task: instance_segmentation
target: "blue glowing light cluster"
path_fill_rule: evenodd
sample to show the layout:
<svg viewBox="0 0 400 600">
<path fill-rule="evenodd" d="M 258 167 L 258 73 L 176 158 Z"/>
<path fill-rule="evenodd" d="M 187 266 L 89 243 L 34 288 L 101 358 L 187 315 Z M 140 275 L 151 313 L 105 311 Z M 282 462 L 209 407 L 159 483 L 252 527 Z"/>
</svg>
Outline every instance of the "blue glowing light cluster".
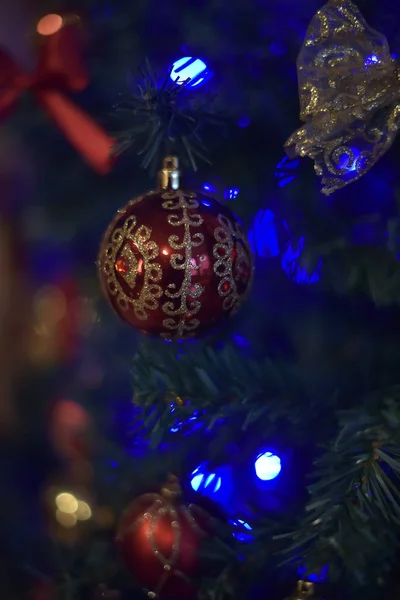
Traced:
<svg viewBox="0 0 400 600">
<path fill-rule="evenodd" d="M 379 59 L 377 55 L 371 55 L 367 57 L 366 56 L 365 65 L 369 65 L 379 63 Z"/>
<path fill-rule="evenodd" d="M 271 452 L 263 452 L 259 454 L 254 464 L 256 474 L 258 478 L 262 481 L 270 481 L 274 479 L 278 476 L 281 471 L 281 461 L 280 457 Z"/>
<path fill-rule="evenodd" d="M 251 534 L 252 528 L 245 520 L 237 517 L 238 512 L 235 503 L 235 497 L 239 490 L 236 489 L 237 483 L 232 467 L 226 466 L 211 467 L 208 463 L 204 463 L 195 468 L 191 475 L 190 484 L 193 490 L 211 499 L 225 509 L 232 517 L 229 522 L 234 526 L 233 530 L 233 534 L 239 541 L 246 542 L 250 542 L 253 538 Z M 275 481 L 278 477 L 282 468 L 280 456 L 271 451 L 260 451 L 249 470 L 248 474 L 254 481 L 255 489 L 259 488 L 256 482 L 260 482 L 262 493 L 267 493 L 265 486 L 267 482 L 270 490 Z"/>
<path fill-rule="evenodd" d="M 294 159 L 290 159 L 286 156 L 276 165 L 274 174 L 278 182 L 279 187 L 284 187 L 294 180 L 296 176 L 296 171 L 300 165 L 300 159 L 296 158 Z"/>
<path fill-rule="evenodd" d="M 199 492 L 204 491 L 209 494 L 212 495 L 219 491 L 221 487 L 222 483 L 221 477 L 214 473 L 208 474 L 204 472 L 204 467 L 203 465 L 196 468 L 192 473 L 191 486 L 194 491 Z"/>
<path fill-rule="evenodd" d="M 320 273 L 322 266 L 322 259 L 319 260 L 314 270 L 310 272 L 306 267 L 301 265 L 301 257 L 305 242 L 305 238 L 301 238 L 297 243 L 290 243 L 283 254 L 281 261 L 282 267 L 290 279 L 300 284 L 316 284 L 320 279 Z"/>
<path fill-rule="evenodd" d="M 224 484 L 224 479 L 221 468 L 218 472 L 208 472 L 207 463 L 204 463 L 196 468 L 192 473 L 191 486 L 194 491 L 202 491 L 212 495 L 220 490 Z M 280 457 L 271 451 L 262 451 L 257 456 L 254 462 L 254 466 L 256 477 L 262 481 L 270 481 L 275 479 L 279 476 L 282 467 Z"/>
<path fill-rule="evenodd" d="M 189 57 L 182 57 L 173 63 L 170 75 L 170 77 L 177 85 L 181 85 L 185 83 L 187 87 L 192 88 L 197 87 L 205 83 L 212 75 L 205 62 L 199 58 Z"/>
<path fill-rule="evenodd" d="M 247 522 L 241 519 L 233 519 L 228 521 L 234 527 L 233 536 L 241 542 L 246 543 L 253 541 L 253 535 L 251 534 L 252 528 Z"/>
<path fill-rule="evenodd" d="M 348 154 L 343 154 L 339 163 L 339 168 L 349 173 L 357 171 L 357 163 L 361 153 L 357 148 L 350 147 L 352 155 Z"/>
<path fill-rule="evenodd" d="M 237 188 L 229 188 L 224 191 L 224 200 L 230 200 L 234 199 L 238 196 L 239 192 L 239 189 Z"/>
<path fill-rule="evenodd" d="M 185 419 L 181 417 L 177 417 L 176 421 L 170 429 L 170 433 L 174 434 L 179 433 L 182 435 L 187 435 L 202 428 L 202 421 L 199 421 L 198 416 L 198 411 L 195 411 L 189 418 Z M 171 414 L 177 414 L 176 408 L 172 403 L 171 407 Z"/>
<path fill-rule="evenodd" d="M 328 578 L 328 565 L 324 566 L 316 572 L 311 573 L 307 571 L 305 565 L 301 565 L 298 569 L 298 574 L 301 579 L 308 579 L 306 580 L 317 584 L 324 583 Z"/>
<path fill-rule="evenodd" d="M 223 195 L 223 197 L 225 201 L 234 200 L 238 196 L 240 192 L 239 188 L 235 187 L 231 187 L 224 190 Z M 203 189 L 206 193 L 211 194 L 217 194 L 220 192 L 219 191 L 215 186 L 210 183 L 207 182 L 203 184 Z"/>
<path fill-rule="evenodd" d="M 248 234 L 249 243 L 254 254 L 263 257 L 271 257 L 278 256 L 280 251 L 279 248 L 278 235 L 275 223 L 275 216 L 273 212 L 268 209 L 261 209 L 256 215 Z"/>
<path fill-rule="evenodd" d="M 221 466 L 213 467 L 207 462 L 198 466 L 191 474 L 190 483 L 193 490 L 211 499 L 223 507 L 231 516 L 229 522 L 233 527 L 232 535 L 241 542 L 248 543 L 253 540 L 252 527 L 245 519 L 237 516 L 239 512 L 232 501 L 238 490 L 236 490 L 237 482 L 231 466 Z M 281 458 L 273 451 L 262 450 L 256 456 L 253 463 L 249 468 L 250 481 L 252 478 L 258 490 L 257 481 L 262 485 L 260 489 L 264 495 L 271 491 L 282 469 Z"/>
</svg>

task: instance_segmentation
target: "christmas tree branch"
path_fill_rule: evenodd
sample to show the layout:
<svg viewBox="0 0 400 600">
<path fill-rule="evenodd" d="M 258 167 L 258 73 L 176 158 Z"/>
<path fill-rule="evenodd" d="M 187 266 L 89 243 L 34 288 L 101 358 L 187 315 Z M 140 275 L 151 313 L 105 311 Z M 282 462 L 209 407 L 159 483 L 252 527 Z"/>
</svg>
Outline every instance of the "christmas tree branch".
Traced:
<svg viewBox="0 0 400 600">
<path fill-rule="evenodd" d="M 294 542 L 285 552 L 301 556 L 311 570 L 328 563 L 332 574 L 339 574 L 344 568 L 363 584 L 367 576 L 376 577 L 386 570 L 394 557 L 398 543 L 396 531 L 386 525 L 391 522 L 395 527 L 399 524 L 400 506 L 400 495 L 398 488 L 400 461 L 399 413 L 400 407 L 399 388 L 395 387 L 367 398 L 366 405 L 370 407 L 370 414 L 361 409 L 343 412 L 339 417 L 340 433 L 322 456 L 315 461 L 314 481 L 309 487 L 310 501 L 306 507 L 307 516 L 297 531 L 290 536 Z M 376 565 L 376 552 L 380 552 L 380 565 Z M 378 411 L 377 399 L 382 410 Z"/>
<path fill-rule="evenodd" d="M 298 423 L 305 410 L 312 412 L 320 406 L 319 396 L 310 382 L 306 382 L 304 375 L 295 367 L 281 363 L 275 363 L 268 359 L 257 361 L 244 354 L 232 345 L 228 345 L 217 351 L 210 347 L 196 351 L 177 355 L 172 351 L 154 352 L 147 346 L 143 346 L 140 352 L 135 356 L 132 371 L 135 402 L 143 407 L 151 429 L 162 427 L 173 427 L 178 420 L 183 421 L 194 415 L 203 422 L 206 428 L 211 429 L 218 420 L 229 417 L 238 417 L 241 421 L 243 429 L 263 419 L 271 425 L 283 418 L 293 423 Z"/>
<path fill-rule="evenodd" d="M 117 144 L 114 153 L 119 154 L 134 145 L 137 154 L 142 157 L 141 167 L 154 171 L 166 154 L 177 153 L 188 163 L 193 170 L 197 171 L 197 159 L 209 163 L 200 134 L 206 125 L 221 126 L 222 120 L 211 111 L 211 103 L 199 103 L 189 90 L 190 78 L 178 84 L 170 78 L 172 67 L 160 84 L 155 74 L 148 60 L 140 72 L 140 79 L 136 86 L 136 92 L 122 95 L 115 107 L 115 114 L 125 125 L 124 130 L 117 134 Z"/>
<path fill-rule="evenodd" d="M 387 388 L 360 398 L 356 410 L 336 412 L 345 399 L 339 392 L 327 403 L 321 403 L 321 397 L 310 381 L 297 375 L 295 368 L 275 364 L 268 360 L 258 362 L 243 356 L 241 352 L 230 346 L 221 351 L 205 348 L 194 355 L 177 355 L 168 350 L 161 359 L 144 350 L 135 357 L 133 370 L 135 397 L 144 409 L 153 432 L 152 439 L 159 439 L 155 431 L 165 432 L 168 428 L 182 426 L 195 415 L 205 428 L 212 428 L 218 420 L 226 418 L 232 423 L 238 420 L 242 431 L 256 423 L 262 440 L 284 432 L 283 423 L 288 427 L 288 439 L 300 445 L 308 440 L 310 428 L 314 431 L 316 444 L 313 482 L 309 487 L 310 501 L 305 508 L 307 515 L 291 535 L 274 535 L 275 539 L 290 538 L 293 543 L 286 549 L 291 558 L 298 555 L 312 569 L 327 563 L 339 573 L 345 570 L 359 578 L 373 572 L 375 553 L 384 545 L 386 549 L 378 570 L 384 571 L 396 548 L 396 536 L 382 524 L 390 522 L 399 524 L 400 508 L 400 494 L 397 489 L 400 470 L 400 387 Z M 268 525 L 260 530 L 258 542 L 275 534 L 281 524 L 269 518 Z M 323 413 L 328 414 L 330 427 L 325 429 L 323 423 Z M 237 433 L 232 425 L 232 438 Z M 329 438 L 336 433 L 335 438 L 330 443 Z M 318 447 L 327 448 L 322 454 Z"/>
</svg>

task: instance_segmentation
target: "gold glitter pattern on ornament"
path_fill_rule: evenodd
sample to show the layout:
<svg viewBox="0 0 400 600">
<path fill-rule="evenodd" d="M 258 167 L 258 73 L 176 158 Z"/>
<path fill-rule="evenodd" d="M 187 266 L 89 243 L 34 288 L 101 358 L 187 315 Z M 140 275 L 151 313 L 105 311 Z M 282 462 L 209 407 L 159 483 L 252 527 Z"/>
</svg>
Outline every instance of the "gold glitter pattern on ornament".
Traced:
<svg viewBox="0 0 400 600">
<path fill-rule="evenodd" d="M 163 312 L 170 317 L 163 320 L 163 326 L 169 331 L 163 337 L 169 337 L 172 330 L 176 333 L 174 337 L 183 338 L 188 332 L 192 332 L 199 326 L 200 320 L 193 317 L 201 310 L 201 303 L 198 299 L 204 291 L 204 287 L 197 283 L 192 285 L 192 272 L 199 267 L 193 266 L 192 249 L 204 244 L 204 235 L 199 232 L 192 232 L 192 228 L 200 227 L 203 223 L 203 219 L 200 214 L 188 211 L 200 208 L 195 194 L 186 194 L 180 190 L 176 192 L 167 192 L 162 195 L 163 202 L 162 207 L 166 210 L 175 212 L 168 215 L 168 223 L 174 227 L 183 227 L 183 233 L 169 236 L 168 241 L 170 248 L 179 252 L 171 254 L 170 263 L 173 269 L 183 271 L 183 282 L 178 290 L 175 283 L 169 283 L 164 293 L 170 300 L 162 305 Z"/>
<path fill-rule="evenodd" d="M 206 537 L 207 533 L 201 528 L 196 519 L 199 518 L 205 521 L 210 521 L 209 515 L 200 507 L 194 504 L 187 506 L 179 504 L 176 508 L 175 504 L 167 500 L 162 496 L 158 494 L 146 494 L 140 497 L 142 502 L 151 502 L 145 513 L 137 518 L 126 531 L 125 535 L 142 527 L 146 521 L 149 526 L 147 535 L 153 554 L 163 567 L 163 573 L 154 589 L 148 591 L 147 596 L 150 598 L 155 598 L 159 596 L 163 589 L 171 573 L 184 579 L 184 575 L 176 568 L 177 562 L 181 553 L 182 537 L 182 519 L 184 519 L 190 527 L 202 537 Z M 171 552 L 169 556 L 165 556 L 157 544 L 156 533 L 160 520 L 164 521 L 167 516 L 173 535 L 173 539 L 171 543 Z"/>
<path fill-rule="evenodd" d="M 236 282 L 243 276 L 244 270 L 251 271 L 251 266 L 244 250 L 244 245 L 246 241 L 238 225 L 233 223 L 225 216 L 219 214 L 218 221 L 221 227 L 217 227 L 214 233 L 216 243 L 213 249 L 213 254 L 215 259 L 214 268 L 214 272 L 220 280 L 218 284 L 218 293 L 223 299 L 223 309 L 228 311 L 239 307 L 239 296 Z M 234 258 L 236 253 L 235 272 L 233 268 Z"/>
<path fill-rule="evenodd" d="M 327 195 L 358 179 L 368 171 L 391 146 L 398 133 L 400 124 L 400 86 L 398 65 L 391 55 L 386 38 L 368 25 L 355 5 L 349 0 L 332 0 L 315 14 L 309 26 L 297 63 L 300 103 L 300 117 L 306 124 L 291 136 L 285 144 L 288 156 L 307 156 L 314 161 L 316 174 L 322 178 L 322 192 Z"/>
<path fill-rule="evenodd" d="M 247 278 L 247 274 L 250 272 L 252 267 L 248 258 L 251 251 L 247 244 L 247 239 L 246 241 L 243 236 L 241 242 L 237 241 L 235 246 L 237 254 L 235 264 L 234 275 L 235 281 L 241 280 Z"/>
<path fill-rule="evenodd" d="M 131 247 L 127 243 L 123 248 L 121 252 L 121 258 L 117 261 L 116 266 L 116 270 L 122 273 L 122 276 L 132 290 L 135 286 L 137 277 L 139 262 L 136 257 Z"/>
<path fill-rule="evenodd" d="M 158 300 L 162 295 L 162 288 L 158 283 L 162 277 L 161 265 L 155 261 L 159 255 L 159 249 L 156 243 L 151 240 L 151 230 L 143 225 L 136 228 L 137 221 L 135 216 L 129 216 L 121 227 L 113 232 L 108 245 L 104 250 L 104 258 L 103 271 L 107 277 L 106 281 L 110 294 L 115 297 L 121 310 L 126 311 L 132 306 L 136 317 L 144 322 L 148 317 L 148 311 L 157 309 L 159 304 Z M 133 296 L 138 275 L 143 276 L 144 282 L 138 297 Z M 118 278 L 120 277 L 125 281 L 131 290 L 132 296 L 125 292 Z"/>
</svg>

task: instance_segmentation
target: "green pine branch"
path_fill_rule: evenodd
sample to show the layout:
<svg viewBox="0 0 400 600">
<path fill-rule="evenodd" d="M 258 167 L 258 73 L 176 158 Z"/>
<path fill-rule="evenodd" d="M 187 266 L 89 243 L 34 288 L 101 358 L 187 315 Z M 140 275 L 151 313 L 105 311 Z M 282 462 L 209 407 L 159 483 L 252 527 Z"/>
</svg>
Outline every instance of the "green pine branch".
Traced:
<svg viewBox="0 0 400 600">
<path fill-rule="evenodd" d="M 287 536 L 293 541 L 285 551 L 289 555 L 302 556 L 311 571 L 328 563 L 332 577 L 342 575 L 344 570 L 362 583 L 369 577 L 384 572 L 395 556 L 398 545 L 398 530 L 400 511 L 400 436 L 399 419 L 400 401 L 399 388 L 395 387 L 367 398 L 366 406 L 370 406 L 369 414 L 362 408 L 341 413 L 339 417 L 340 432 L 336 439 L 315 463 L 313 482 L 309 487 L 310 500 L 306 507 L 306 516 L 297 530 Z M 374 559 L 379 551 L 379 563 Z"/>
<path fill-rule="evenodd" d="M 231 345 L 219 351 L 209 348 L 179 356 L 170 350 L 155 356 L 147 347 L 135 356 L 133 371 L 135 398 L 148 417 L 152 440 L 164 439 L 166 431 L 175 424 L 178 417 L 182 422 L 195 413 L 209 430 L 220 419 L 226 418 L 232 425 L 232 436 L 239 435 L 233 424 L 239 420 L 241 430 L 256 424 L 262 439 L 285 432 L 298 449 L 309 439 L 311 430 L 319 447 L 309 488 L 310 500 L 305 508 L 305 517 L 296 523 L 292 533 L 281 535 L 283 518 L 269 520 L 254 531 L 257 547 L 271 547 L 270 540 L 291 540 L 285 551 L 291 563 L 296 556 L 312 570 L 329 563 L 332 578 L 346 572 L 365 584 L 366 574 L 382 574 L 390 563 L 397 549 L 397 536 L 394 529 L 400 524 L 400 387 L 393 387 L 375 391 L 364 397 L 354 398 L 355 409 L 337 412 L 337 408 L 347 400 L 338 392 L 323 402 L 315 382 L 298 373 L 293 366 L 276 364 L 267 359 L 258 362 L 245 356 Z M 374 568 L 376 552 L 380 552 L 380 563 Z M 324 427 L 324 414 L 329 426 Z"/>
<path fill-rule="evenodd" d="M 217 351 L 210 346 L 191 353 L 176 355 L 173 350 L 164 352 L 153 352 L 150 347 L 144 345 L 134 358 L 132 371 L 135 403 L 142 407 L 146 418 L 146 426 L 151 434 L 151 442 L 156 445 L 159 441 L 157 431 L 161 435 L 170 428 L 194 415 L 210 431 L 219 420 L 229 418 L 240 423 L 243 430 L 261 421 L 265 424 L 266 432 L 271 435 L 282 418 L 297 427 L 305 411 L 318 416 L 321 408 L 320 397 L 297 367 L 274 362 L 267 358 L 259 362 L 245 355 L 230 344 Z"/>
</svg>

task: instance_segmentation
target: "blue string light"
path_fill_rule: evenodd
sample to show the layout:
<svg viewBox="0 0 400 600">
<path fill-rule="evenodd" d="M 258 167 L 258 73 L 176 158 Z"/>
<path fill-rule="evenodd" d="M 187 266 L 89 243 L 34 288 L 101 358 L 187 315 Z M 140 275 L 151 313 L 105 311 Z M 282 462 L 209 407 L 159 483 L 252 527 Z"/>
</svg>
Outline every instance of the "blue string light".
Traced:
<svg viewBox="0 0 400 600">
<path fill-rule="evenodd" d="M 279 255 L 279 246 L 277 230 L 275 224 L 275 216 L 273 212 L 268 209 L 261 209 L 256 215 L 251 228 L 248 234 L 248 239 L 253 252 L 255 254 L 261 257 L 271 257 Z"/>
<path fill-rule="evenodd" d="M 186 85 L 191 88 L 196 87 L 202 84 L 212 76 L 205 62 L 199 58 L 187 57 L 183 57 L 174 62 L 172 68 L 170 75 L 171 79 L 178 85 L 182 85 L 185 81 L 190 80 Z"/>
<path fill-rule="evenodd" d="M 207 493 L 207 495 L 211 495 L 217 492 L 221 487 L 221 478 L 214 473 L 207 474 L 203 471 L 205 471 L 205 466 L 201 465 L 195 469 L 192 473 L 191 486 L 194 491 L 198 492 Z"/>
<path fill-rule="evenodd" d="M 379 61 L 379 59 L 377 55 L 373 55 L 366 57 L 365 64 L 365 65 L 369 65 L 378 63 Z"/>
<path fill-rule="evenodd" d="M 239 334 L 233 334 L 233 340 L 235 344 L 241 348 L 247 348 L 251 345 L 250 341 L 243 336 Z"/>
<path fill-rule="evenodd" d="M 212 184 L 208 183 L 204 183 L 203 186 L 203 190 L 208 193 L 216 193 L 217 191 L 217 190 Z"/>
<path fill-rule="evenodd" d="M 359 149 L 350 146 L 351 154 L 342 154 L 340 160 L 338 164 L 339 168 L 344 170 L 348 172 L 353 172 L 357 170 L 358 162 L 361 153 Z"/>
<path fill-rule="evenodd" d="M 240 117 L 237 123 L 239 127 L 244 128 L 248 127 L 250 123 L 250 119 L 248 116 L 244 115 Z"/>
<path fill-rule="evenodd" d="M 282 267 L 289 278 L 299 284 L 313 284 L 318 282 L 320 278 L 320 273 L 322 265 L 322 259 L 319 260 L 314 271 L 310 273 L 307 268 L 301 265 L 301 255 L 304 247 L 305 239 L 301 237 L 297 244 L 293 243 L 290 243 L 285 251 L 282 255 L 281 261 Z"/>
<path fill-rule="evenodd" d="M 228 521 L 236 529 L 233 533 L 234 537 L 241 542 L 245 543 L 249 543 L 253 541 L 253 535 L 249 534 L 252 530 L 252 527 L 248 523 L 241 519 L 234 519 Z"/>
<path fill-rule="evenodd" d="M 298 569 L 298 573 L 299 577 L 316 584 L 326 582 L 328 578 L 328 564 L 319 569 L 319 571 L 314 573 L 309 573 L 305 565 L 301 565 Z"/>
<path fill-rule="evenodd" d="M 235 199 L 238 195 L 239 193 L 239 189 L 237 188 L 229 188 L 224 191 L 224 200 L 231 200 Z"/>
<path fill-rule="evenodd" d="M 170 429 L 171 434 L 172 433 L 176 433 L 180 431 L 182 431 L 181 430 L 185 424 L 193 423 L 197 421 L 197 416 L 192 416 L 185 422 L 182 421 L 177 423 L 175 426 Z"/>
<path fill-rule="evenodd" d="M 207 497 L 229 509 L 232 501 L 232 493 L 233 489 L 231 468 L 228 466 L 219 466 L 215 468 L 209 468 L 208 463 L 203 463 L 194 470 L 191 475 L 190 484 L 193 490 Z"/>
<path fill-rule="evenodd" d="M 285 156 L 276 166 L 274 174 L 278 182 L 279 187 L 284 187 L 294 180 L 296 176 L 295 170 L 299 167 L 300 163 L 300 159 L 290 159 Z"/>
<path fill-rule="evenodd" d="M 201 429 L 203 425 L 198 419 L 198 411 L 195 411 L 192 415 L 186 419 L 177 419 L 173 426 L 170 428 L 170 432 L 174 434 L 177 433 L 182 433 L 186 435 L 196 430 Z M 171 403 L 171 414 L 176 413 L 177 411 L 176 407 Z"/>
<path fill-rule="evenodd" d="M 264 452 L 259 454 L 254 464 L 256 474 L 258 478 L 262 481 L 270 481 L 276 478 L 280 474 L 282 466 L 281 465 L 281 459 L 275 454 L 271 452 Z"/>
<path fill-rule="evenodd" d="M 191 485 L 194 491 L 200 491 L 200 492 L 204 490 L 212 493 L 216 493 L 221 487 L 221 478 L 214 473 L 207 476 L 202 473 L 199 473 L 194 475 L 191 481 Z M 196 473 L 196 471 L 193 472 Z"/>
</svg>

